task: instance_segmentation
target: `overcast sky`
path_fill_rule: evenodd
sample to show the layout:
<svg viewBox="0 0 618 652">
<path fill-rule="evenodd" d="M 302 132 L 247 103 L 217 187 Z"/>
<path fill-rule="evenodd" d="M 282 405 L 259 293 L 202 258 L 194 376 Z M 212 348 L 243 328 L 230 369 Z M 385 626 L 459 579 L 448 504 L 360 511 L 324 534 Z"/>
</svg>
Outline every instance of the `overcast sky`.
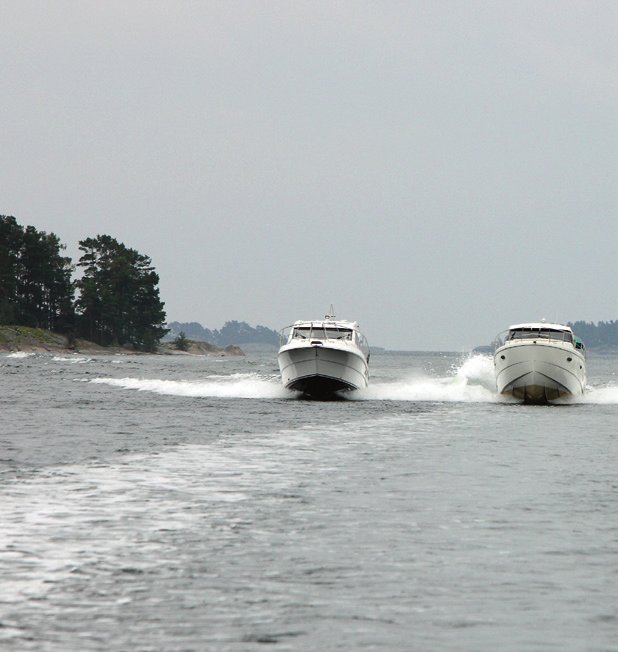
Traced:
<svg viewBox="0 0 618 652">
<path fill-rule="evenodd" d="M 59 236 L 75 262 L 79 257 L 78 240 L 106 233 L 153 259 L 169 321 L 197 321 L 213 329 L 232 319 L 279 329 L 297 319 L 321 318 L 333 303 L 338 317 L 357 320 L 372 345 L 395 349 L 460 350 L 486 343 L 512 323 L 535 320 L 590 321 L 618 319 L 618 1 L 526 1 L 312 1 L 0 0 L 0 213 Z"/>
</svg>

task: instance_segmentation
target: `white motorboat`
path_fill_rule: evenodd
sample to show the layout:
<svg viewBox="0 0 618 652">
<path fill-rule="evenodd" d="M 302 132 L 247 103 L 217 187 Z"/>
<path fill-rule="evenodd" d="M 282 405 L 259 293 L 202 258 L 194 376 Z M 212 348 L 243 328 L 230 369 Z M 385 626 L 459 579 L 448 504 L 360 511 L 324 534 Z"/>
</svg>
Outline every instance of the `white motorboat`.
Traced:
<svg viewBox="0 0 618 652">
<path fill-rule="evenodd" d="M 370 352 L 366 339 L 360 331 L 357 322 L 335 319 L 334 315 L 326 315 L 323 320 L 311 321 L 297 321 L 280 332 L 280 347 L 278 358 L 283 383 L 288 389 L 300 392 L 309 397 L 319 399 L 336 398 L 339 392 L 364 388 L 368 385 L 368 367 Z"/>
<path fill-rule="evenodd" d="M 509 395 L 526 403 L 542 404 L 564 398 L 581 396 L 584 392 L 586 385 L 586 357 L 584 344 L 576 337 L 568 326 L 543 322 L 537 323 L 528 323 L 513 325 L 506 331 L 498 335 L 494 343 L 494 365 L 497 389 L 499 393 Z"/>
</svg>

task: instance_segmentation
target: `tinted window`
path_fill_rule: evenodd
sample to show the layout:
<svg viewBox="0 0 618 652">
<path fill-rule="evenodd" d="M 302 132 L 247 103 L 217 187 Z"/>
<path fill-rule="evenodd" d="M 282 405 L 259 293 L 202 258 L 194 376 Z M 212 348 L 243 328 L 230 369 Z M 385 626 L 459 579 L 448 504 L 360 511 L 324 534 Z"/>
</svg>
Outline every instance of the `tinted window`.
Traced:
<svg viewBox="0 0 618 652">
<path fill-rule="evenodd" d="M 517 329 L 509 332 L 507 340 L 520 339 L 547 339 L 570 342 L 572 341 L 572 337 L 571 333 L 564 331 L 558 331 L 550 329 Z"/>
<path fill-rule="evenodd" d="M 309 328 L 309 327 L 295 328 L 293 337 L 298 338 L 325 339 L 341 339 L 352 340 L 352 331 L 343 329 L 333 329 L 329 328 L 325 330 L 324 328 L 320 327 Z"/>
</svg>

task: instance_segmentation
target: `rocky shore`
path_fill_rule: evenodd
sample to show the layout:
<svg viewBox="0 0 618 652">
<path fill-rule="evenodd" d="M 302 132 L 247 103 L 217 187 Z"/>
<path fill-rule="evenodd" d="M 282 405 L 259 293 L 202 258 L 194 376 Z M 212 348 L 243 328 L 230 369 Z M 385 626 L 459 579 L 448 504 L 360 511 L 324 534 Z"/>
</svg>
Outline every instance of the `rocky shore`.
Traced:
<svg viewBox="0 0 618 652">
<path fill-rule="evenodd" d="M 27 352 L 78 353 L 91 355 L 104 354 L 133 353 L 143 355 L 145 353 L 135 352 L 131 347 L 121 347 L 117 346 L 103 347 L 89 341 L 80 339 L 72 340 L 66 336 L 41 329 L 18 326 L 0 326 L 0 352 Z M 222 349 L 203 342 L 193 342 L 186 352 L 176 350 L 172 343 L 164 343 L 158 349 L 157 354 L 166 355 L 219 355 L 224 356 L 245 354 L 238 346 L 229 346 Z"/>
</svg>

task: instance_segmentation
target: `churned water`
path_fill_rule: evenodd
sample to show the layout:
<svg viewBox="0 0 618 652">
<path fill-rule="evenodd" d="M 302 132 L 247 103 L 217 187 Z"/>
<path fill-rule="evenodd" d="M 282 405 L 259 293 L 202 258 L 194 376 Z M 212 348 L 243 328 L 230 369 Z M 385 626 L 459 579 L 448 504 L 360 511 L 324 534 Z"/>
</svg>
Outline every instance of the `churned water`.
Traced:
<svg viewBox="0 0 618 652">
<path fill-rule="evenodd" d="M 3 354 L 0 360 L 0 649 L 8 651 L 78 652 L 285 651 L 618 651 L 617 382 L 615 357 L 589 357 L 589 391 L 582 401 L 558 406 L 523 406 L 500 399 L 494 391 L 491 358 L 445 354 L 384 354 L 371 357 L 371 386 L 351 400 L 319 403 L 295 399 L 281 387 L 274 353 L 237 358 L 178 356 L 104 356 Z"/>
</svg>

